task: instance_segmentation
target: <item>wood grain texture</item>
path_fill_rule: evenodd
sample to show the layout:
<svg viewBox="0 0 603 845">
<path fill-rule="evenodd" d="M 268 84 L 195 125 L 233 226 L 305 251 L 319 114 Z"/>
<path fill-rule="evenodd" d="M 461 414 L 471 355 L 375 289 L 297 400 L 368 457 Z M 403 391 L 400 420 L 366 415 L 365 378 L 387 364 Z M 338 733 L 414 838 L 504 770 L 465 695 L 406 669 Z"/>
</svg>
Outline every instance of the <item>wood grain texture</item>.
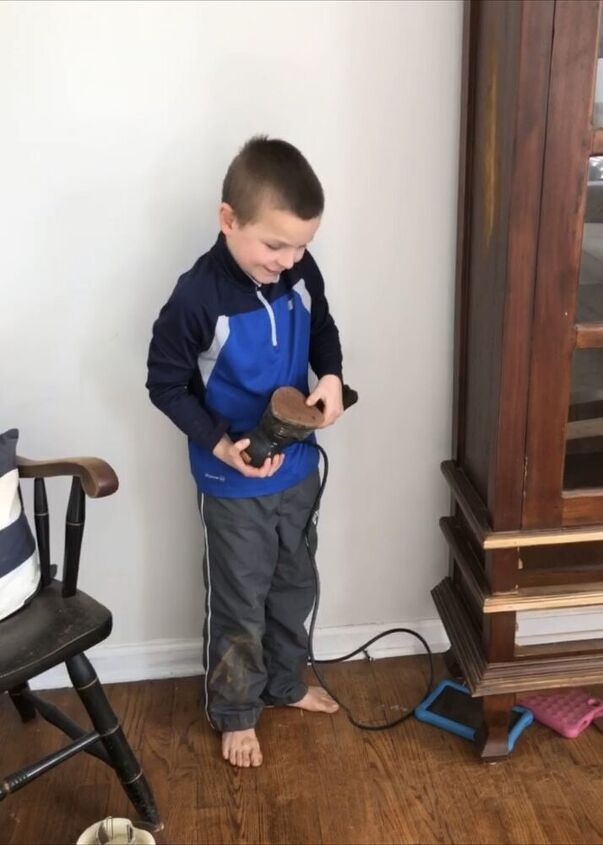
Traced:
<svg viewBox="0 0 603 845">
<path fill-rule="evenodd" d="M 575 326 L 575 344 L 576 348 L 603 348 L 603 323 L 597 322 L 595 323 L 577 323 Z"/>
<path fill-rule="evenodd" d="M 17 462 L 20 478 L 47 478 L 61 476 L 75 476 L 79 478 L 86 495 L 92 498 L 98 498 L 111 495 L 118 489 L 119 483 L 117 475 L 111 466 L 104 460 L 94 457 L 73 457 L 42 460 L 36 460 L 17 455 Z"/>
<path fill-rule="evenodd" d="M 266 710 L 258 727 L 267 762 L 258 770 L 235 771 L 219 757 L 219 739 L 206 723 L 201 700 L 201 679 L 193 678 L 107 686 L 107 691 L 152 784 L 166 827 L 156 838 L 160 845 L 171 843 L 283 845 L 293 843 L 603 843 L 603 734 L 593 727 L 571 742 L 542 726 L 534 725 L 521 736 L 511 757 L 494 766 L 478 761 L 473 744 L 411 718 L 394 730 L 368 733 L 354 728 L 341 712 L 332 717 L 285 709 Z M 99 761 L 82 755 L 55 770 L 0 805 L 0 844 L 9 845 L 73 843 L 83 828 L 107 814 L 128 815 L 131 811 L 112 775 Z M 396 716 L 423 694 L 426 664 L 422 656 L 326 667 L 325 674 L 353 706 L 356 717 L 375 721 Z M 60 734 L 42 721 L 22 726 L 7 696 L 0 699 L 0 737 L 3 769 L 55 748 Z M 45 694 L 74 717 L 83 717 L 77 699 L 67 690 Z M 446 677 L 441 659 L 436 659 L 438 677 Z"/>
<path fill-rule="evenodd" d="M 502 119 L 514 124 L 514 132 L 502 154 L 509 158 L 509 216 L 506 242 L 496 231 L 495 244 L 502 254 L 500 261 L 505 273 L 500 352 L 500 373 L 494 425 L 491 440 L 487 501 L 491 524 L 495 530 L 512 530 L 521 526 L 525 469 L 525 449 L 534 283 L 537 258 L 543 162 L 553 26 L 554 3 L 549 0 L 509 4 L 520 16 L 516 64 L 517 69 L 514 116 L 507 115 Z M 506 81 L 510 87 L 515 83 L 510 74 Z"/>
<path fill-rule="evenodd" d="M 452 456 L 457 461 L 462 462 L 464 458 L 467 355 L 467 322 L 469 289 L 470 219 L 472 187 L 471 179 L 473 168 L 473 144 L 468 142 L 474 131 L 475 103 L 475 75 L 479 6 L 469 0 L 465 0 L 463 14 L 463 44 L 462 49 L 458 187 L 457 204 L 457 236 L 455 278 L 455 299 L 453 385 Z"/>
<path fill-rule="evenodd" d="M 564 525 L 577 526 L 587 523 L 599 523 L 603 517 L 603 488 L 579 489 L 564 491 L 562 495 L 562 512 Z"/>
<path fill-rule="evenodd" d="M 449 578 L 444 578 L 432 591 L 433 598 L 451 643 L 452 649 L 473 695 L 480 696 L 539 689 L 597 684 L 603 683 L 603 654 L 598 640 L 595 649 L 588 646 L 577 655 L 574 651 L 575 644 L 569 652 L 557 644 L 547 648 L 546 654 L 537 649 L 529 656 L 516 645 L 512 649 L 514 613 L 505 611 L 487 615 L 476 622 L 469 613 L 461 591 Z"/>
<path fill-rule="evenodd" d="M 448 663 L 457 662 L 474 695 L 488 695 L 478 749 L 485 759 L 505 755 L 505 734 L 514 692 L 603 682 L 603 650 L 597 645 L 559 644 L 527 652 L 515 646 L 516 611 L 603 605 L 603 566 L 592 554 L 592 547 L 603 548 L 603 431 L 592 420 L 602 415 L 569 408 L 570 368 L 575 347 L 600 347 L 603 314 L 583 296 L 578 314 L 575 309 L 581 251 L 589 151 L 602 142 L 591 121 L 601 3 L 597 0 L 473 0 L 467 7 L 464 47 L 464 84 L 460 174 L 464 201 L 459 206 L 457 277 L 454 460 L 441 465 L 453 495 L 452 517 L 440 521 L 450 552 L 449 576 L 431 591 L 451 643 Z"/>
<path fill-rule="evenodd" d="M 468 158 L 472 170 L 467 176 L 470 211 L 465 219 L 467 259 L 463 264 L 466 273 L 464 298 L 466 313 L 461 324 L 466 334 L 463 340 L 464 369 L 462 373 L 464 407 L 458 411 L 463 416 L 462 443 L 457 451 L 462 457 L 464 468 L 483 500 L 487 502 L 489 463 L 496 417 L 500 370 L 499 359 L 502 329 L 506 272 L 506 250 L 501 246 L 507 242 L 510 198 L 510 156 L 504 153 L 512 146 L 514 122 L 508 118 L 516 112 L 517 68 L 521 11 L 520 4 L 499 4 L 488 1 L 472 5 L 472 26 L 475 43 L 472 96 L 473 113 L 469 115 Z"/>
<path fill-rule="evenodd" d="M 603 489 L 566 491 L 562 496 L 563 509 L 568 525 L 563 528 L 539 529 L 512 531 L 493 531 L 488 521 L 489 515 L 485 505 L 463 469 L 457 466 L 451 461 L 444 461 L 441 465 L 442 471 L 450 486 L 454 499 L 465 517 L 468 526 L 476 543 L 484 550 L 511 549 L 518 547 L 543 546 L 559 544 L 590 543 L 603 540 L 603 523 L 585 526 L 583 523 L 594 520 L 588 518 L 593 507 L 601 508 L 603 504 Z"/>
</svg>

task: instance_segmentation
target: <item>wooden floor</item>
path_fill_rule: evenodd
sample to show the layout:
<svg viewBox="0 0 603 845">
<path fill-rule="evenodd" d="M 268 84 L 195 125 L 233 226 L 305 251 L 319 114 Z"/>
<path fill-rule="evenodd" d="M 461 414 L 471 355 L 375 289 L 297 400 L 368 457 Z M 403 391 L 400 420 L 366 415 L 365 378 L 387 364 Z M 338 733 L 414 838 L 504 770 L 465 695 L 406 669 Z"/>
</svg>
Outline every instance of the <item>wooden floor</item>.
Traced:
<svg viewBox="0 0 603 845">
<path fill-rule="evenodd" d="M 201 679 L 193 678 L 109 686 L 105 687 L 152 785 L 165 825 L 158 843 L 395 843 L 603 843 L 603 734 L 592 726 L 575 740 L 566 740 L 538 724 L 524 732 L 510 758 L 495 765 L 479 763 L 470 743 L 411 718 L 393 731 L 365 732 L 353 727 L 341 712 L 332 717 L 287 709 L 265 710 L 258 728 L 266 763 L 258 770 L 234 770 L 219 758 L 219 740 L 207 724 L 203 710 Z M 73 843 L 84 828 L 107 815 L 132 815 L 112 772 L 89 755 L 78 755 L 0 804 L 0 844 Z M 425 675 L 425 658 L 399 658 L 326 667 L 325 674 L 341 695 L 354 704 L 356 718 L 371 720 L 395 717 L 420 697 Z M 0 738 L 2 775 L 59 747 L 61 734 L 40 719 L 22 726 L 7 696 L 0 696 Z M 87 725 L 72 691 L 51 691 L 45 696 Z M 445 674 L 438 661 L 438 676 Z"/>
</svg>

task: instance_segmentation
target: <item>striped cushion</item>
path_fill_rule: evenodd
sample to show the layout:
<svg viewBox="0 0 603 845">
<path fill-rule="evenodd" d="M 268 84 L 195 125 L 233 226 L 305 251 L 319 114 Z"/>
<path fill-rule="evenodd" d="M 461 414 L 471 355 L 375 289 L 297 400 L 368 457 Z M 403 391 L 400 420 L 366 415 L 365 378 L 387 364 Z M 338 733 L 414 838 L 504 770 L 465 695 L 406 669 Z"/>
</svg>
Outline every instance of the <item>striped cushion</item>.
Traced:
<svg viewBox="0 0 603 845">
<path fill-rule="evenodd" d="M 34 539 L 21 504 L 16 456 L 18 432 L 15 428 L 0 435 L 0 620 L 20 609 L 37 590 L 40 578 L 39 564 Z"/>
</svg>

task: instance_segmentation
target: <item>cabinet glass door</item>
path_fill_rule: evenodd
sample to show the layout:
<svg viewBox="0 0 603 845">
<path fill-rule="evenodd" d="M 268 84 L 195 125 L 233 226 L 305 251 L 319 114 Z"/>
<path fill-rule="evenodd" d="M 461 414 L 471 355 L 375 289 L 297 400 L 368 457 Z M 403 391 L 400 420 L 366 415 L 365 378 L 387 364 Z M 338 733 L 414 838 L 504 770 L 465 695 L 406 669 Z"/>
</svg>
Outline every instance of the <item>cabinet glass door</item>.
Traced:
<svg viewBox="0 0 603 845">
<path fill-rule="evenodd" d="M 563 485 L 564 490 L 603 487 L 603 348 L 577 348 L 573 351 L 569 395 L 569 407 L 566 431 L 566 448 Z M 583 343 L 599 343 L 597 336 L 599 326 L 603 328 L 603 156 L 591 156 L 588 163 L 585 212 L 575 316 L 577 336 L 588 332 Z"/>
<path fill-rule="evenodd" d="M 555 3 L 555 32 L 551 63 L 531 349 L 530 386 L 522 524 L 526 529 L 603 523 L 603 59 L 599 1 L 561 2 Z"/>
</svg>

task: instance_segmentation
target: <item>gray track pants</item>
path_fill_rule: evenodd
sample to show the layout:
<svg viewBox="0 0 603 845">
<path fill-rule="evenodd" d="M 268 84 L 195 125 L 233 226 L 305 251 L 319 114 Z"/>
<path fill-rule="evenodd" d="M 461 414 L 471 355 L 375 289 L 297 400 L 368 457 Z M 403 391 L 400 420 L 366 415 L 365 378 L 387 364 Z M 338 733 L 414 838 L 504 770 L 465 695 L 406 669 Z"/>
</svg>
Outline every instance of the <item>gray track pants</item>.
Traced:
<svg viewBox="0 0 603 845">
<path fill-rule="evenodd" d="M 199 505 L 205 536 L 204 575 L 206 590 L 206 617 L 204 629 L 204 653 L 206 712 L 211 725 L 219 731 L 240 730 L 254 726 L 265 704 L 289 704 L 302 698 L 307 689 L 300 676 L 307 661 L 307 632 L 304 624 L 313 605 L 315 590 L 313 571 L 303 536 L 303 531 L 319 488 L 319 478 L 317 470 L 296 486 L 275 494 L 254 498 L 218 498 L 199 494 Z M 310 536 L 313 552 L 317 548 L 315 525 Z"/>
</svg>

